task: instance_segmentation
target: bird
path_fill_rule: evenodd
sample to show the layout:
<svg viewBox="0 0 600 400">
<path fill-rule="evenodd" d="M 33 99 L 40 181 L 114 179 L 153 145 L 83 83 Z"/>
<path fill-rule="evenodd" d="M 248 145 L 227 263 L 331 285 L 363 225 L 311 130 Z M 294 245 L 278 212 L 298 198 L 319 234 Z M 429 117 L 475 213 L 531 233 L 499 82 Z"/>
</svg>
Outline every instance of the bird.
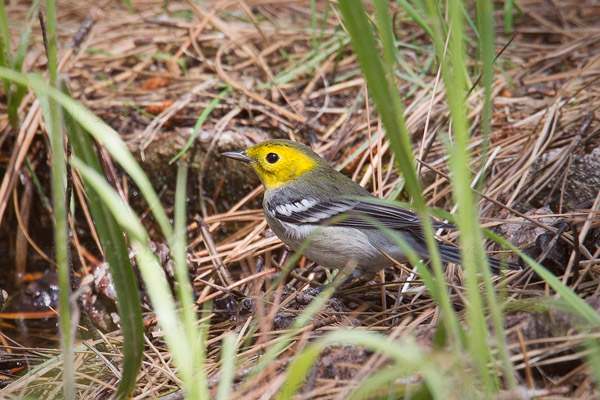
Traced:
<svg viewBox="0 0 600 400">
<path fill-rule="evenodd" d="M 223 152 L 222 156 L 249 164 L 254 170 L 264 186 L 263 208 L 266 221 L 275 235 L 293 251 L 298 251 L 306 240 L 310 238 L 302 253 L 306 258 L 326 268 L 342 270 L 348 266 L 353 267 L 348 279 L 354 280 L 372 276 L 376 273 L 399 262 L 406 262 L 407 258 L 401 248 L 379 227 L 384 227 L 400 234 L 404 240 L 420 257 L 429 258 L 429 252 L 425 239 L 421 219 L 416 213 L 393 204 L 384 204 L 364 188 L 339 171 L 304 144 L 284 139 L 272 139 L 257 144 L 242 152 Z M 436 240 L 439 253 L 443 262 L 461 264 L 460 249 L 454 245 Z M 491 271 L 498 275 L 501 266 L 514 270 L 521 269 L 517 264 L 502 262 L 494 258 L 487 258 Z M 432 220 L 433 228 L 455 229 L 452 225 Z"/>
</svg>

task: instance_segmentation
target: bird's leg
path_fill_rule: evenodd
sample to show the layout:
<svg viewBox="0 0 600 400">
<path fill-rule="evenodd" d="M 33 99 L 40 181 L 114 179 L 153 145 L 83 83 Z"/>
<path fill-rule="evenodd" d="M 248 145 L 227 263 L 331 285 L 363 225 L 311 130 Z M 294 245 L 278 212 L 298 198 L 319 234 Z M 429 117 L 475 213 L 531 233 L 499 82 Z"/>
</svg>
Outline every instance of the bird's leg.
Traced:
<svg viewBox="0 0 600 400">
<path fill-rule="evenodd" d="M 340 272 L 331 283 L 308 289 L 304 292 L 305 294 L 315 296 L 319 294 L 326 288 L 332 285 L 336 286 L 336 293 L 341 290 L 345 290 L 360 286 L 373 279 L 375 273 L 370 271 L 366 271 L 356 266 L 348 276 L 344 273 L 346 269 Z"/>
<path fill-rule="evenodd" d="M 373 279 L 376 273 L 370 271 L 366 271 L 360 268 L 354 268 L 351 274 L 343 278 L 343 279 L 339 285 L 337 290 L 344 290 L 354 288 L 363 285 Z"/>
</svg>

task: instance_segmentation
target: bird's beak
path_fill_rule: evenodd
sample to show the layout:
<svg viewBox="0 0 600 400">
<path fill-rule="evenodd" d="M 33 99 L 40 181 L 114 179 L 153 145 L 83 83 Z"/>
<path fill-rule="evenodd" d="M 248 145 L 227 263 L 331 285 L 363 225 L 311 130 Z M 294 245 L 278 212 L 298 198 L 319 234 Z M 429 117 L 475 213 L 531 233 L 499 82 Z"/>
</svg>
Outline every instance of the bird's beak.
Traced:
<svg viewBox="0 0 600 400">
<path fill-rule="evenodd" d="M 247 155 L 245 151 L 241 152 L 225 152 L 221 153 L 221 155 L 235 160 L 244 162 L 245 163 L 250 163 L 254 160 Z"/>
</svg>

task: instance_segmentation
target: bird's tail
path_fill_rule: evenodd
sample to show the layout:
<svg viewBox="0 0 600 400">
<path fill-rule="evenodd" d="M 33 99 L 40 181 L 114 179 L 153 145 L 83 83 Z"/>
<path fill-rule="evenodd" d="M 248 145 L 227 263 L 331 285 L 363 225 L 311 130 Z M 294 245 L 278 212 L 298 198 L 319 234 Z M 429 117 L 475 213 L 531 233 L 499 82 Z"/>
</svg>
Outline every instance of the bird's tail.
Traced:
<svg viewBox="0 0 600 400">
<path fill-rule="evenodd" d="M 438 243 L 440 254 L 443 261 L 447 263 L 453 263 L 462 264 L 459 248 L 446 243 Z M 501 269 L 516 270 L 521 270 L 521 268 L 518 264 L 510 262 L 502 261 L 494 258 L 488 257 L 488 262 L 491 270 L 495 275 L 499 275 Z"/>
</svg>

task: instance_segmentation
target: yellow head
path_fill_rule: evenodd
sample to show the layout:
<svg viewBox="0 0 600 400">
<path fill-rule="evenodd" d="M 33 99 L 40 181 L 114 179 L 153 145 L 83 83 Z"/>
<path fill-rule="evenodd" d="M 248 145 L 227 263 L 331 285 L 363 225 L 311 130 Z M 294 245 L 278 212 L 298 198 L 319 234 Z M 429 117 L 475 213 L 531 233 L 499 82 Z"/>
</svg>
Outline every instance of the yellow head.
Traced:
<svg viewBox="0 0 600 400">
<path fill-rule="evenodd" d="M 267 140 L 250 148 L 243 152 L 232 152 L 222 153 L 224 156 L 251 164 L 255 171 L 267 190 L 275 188 L 292 180 L 314 169 L 318 166 L 327 163 L 315 153 L 304 145 L 299 143 L 281 139 Z"/>
</svg>

